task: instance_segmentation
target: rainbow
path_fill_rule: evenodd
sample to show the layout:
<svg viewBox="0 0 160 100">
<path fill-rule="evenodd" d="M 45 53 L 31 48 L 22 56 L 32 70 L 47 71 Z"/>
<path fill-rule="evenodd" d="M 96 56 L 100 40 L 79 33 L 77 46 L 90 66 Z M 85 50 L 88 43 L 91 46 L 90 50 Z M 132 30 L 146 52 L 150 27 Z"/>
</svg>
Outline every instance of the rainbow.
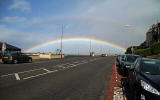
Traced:
<svg viewBox="0 0 160 100">
<path fill-rule="evenodd" d="M 114 48 L 116 48 L 123 51 L 124 53 L 126 50 L 127 49 L 121 46 L 107 41 L 94 39 L 90 38 L 65 38 L 64 37 L 63 42 L 72 41 L 92 41 L 96 42 L 110 46 Z M 34 50 L 45 46 L 50 44 L 54 44 L 62 41 L 60 40 L 62 39 L 58 39 L 58 40 L 49 41 L 35 46 L 31 48 L 24 50 L 24 52 L 30 52 Z"/>
</svg>

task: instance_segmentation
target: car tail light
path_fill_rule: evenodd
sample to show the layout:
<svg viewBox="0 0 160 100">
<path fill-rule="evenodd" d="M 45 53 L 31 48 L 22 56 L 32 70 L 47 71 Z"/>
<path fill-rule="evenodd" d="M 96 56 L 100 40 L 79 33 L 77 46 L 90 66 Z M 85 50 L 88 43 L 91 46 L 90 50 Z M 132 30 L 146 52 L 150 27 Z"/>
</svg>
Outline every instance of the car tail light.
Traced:
<svg viewBox="0 0 160 100">
<path fill-rule="evenodd" d="M 10 56 L 10 60 L 12 60 L 12 58 L 14 57 Z"/>
</svg>

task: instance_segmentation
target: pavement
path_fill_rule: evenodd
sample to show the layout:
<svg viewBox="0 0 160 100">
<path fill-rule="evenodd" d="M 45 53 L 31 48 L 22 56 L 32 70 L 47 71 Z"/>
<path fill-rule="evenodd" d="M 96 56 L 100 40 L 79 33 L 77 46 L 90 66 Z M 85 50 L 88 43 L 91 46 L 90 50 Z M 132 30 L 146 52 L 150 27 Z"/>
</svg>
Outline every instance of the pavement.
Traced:
<svg viewBox="0 0 160 100">
<path fill-rule="evenodd" d="M 70 57 L 63 59 L 52 60 L 36 62 L 31 63 L 11 64 L 0 64 L 0 96 L 1 100 L 106 100 L 106 92 L 109 88 L 109 84 L 110 76 L 112 72 L 112 67 L 114 64 L 114 57 L 87 57 L 79 56 L 81 57 L 76 56 L 78 57 Z"/>
</svg>

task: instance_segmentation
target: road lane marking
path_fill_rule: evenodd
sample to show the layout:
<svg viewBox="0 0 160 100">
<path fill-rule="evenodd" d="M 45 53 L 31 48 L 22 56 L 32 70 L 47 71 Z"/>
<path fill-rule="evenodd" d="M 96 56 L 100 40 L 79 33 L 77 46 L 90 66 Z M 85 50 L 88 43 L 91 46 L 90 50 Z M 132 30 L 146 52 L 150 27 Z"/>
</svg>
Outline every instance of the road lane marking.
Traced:
<svg viewBox="0 0 160 100">
<path fill-rule="evenodd" d="M 44 68 L 42 69 L 48 72 L 50 72 L 50 70 Z"/>
<path fill-rule="evenodd" d="M 52 71 L 40 74 L 37 75 L 24 78 L 23 77 L 24 80 L 34 78 L 36 77 L 45 75 L 51 73 L 57 72 L 59 70 L 55 70 L 53 71 Z"/>
<path fill-rule="evenodd" d="M 63 68 L 64 70 L 65 67 L 60 65 L 55 67 Z"/>
<path fill-rule="evenodd" d="M 20 78 L 18 74 L 18 73 L 13 74 L 15 75 L 16 80 L 20 80 Z"/>
<path fill-rule="evenodd" d="M 15 73 L 8 74 L 6 75 L 2 75 L 0 76 L 1 78 L 4 77 L 12 75 L 15 75 L 16 78 L 17 74 L 27 73 L 30 72 L 39 70 L 43 70 L 47 71 L 47 73 L 39 74 L 35 76 L 31 76 L 31 79 L 33 77 L 35 77 L 40 76 L 44 74 L 44 75 L 50 73 L 52 73 L 58 71 L 67 69 L 72 68 L 70 67 L 75 67 L 79 65 L 91 62 L 91 59 L 90 61 L 82 60 L 83 61 L 78 61 L 70 63 L 60 64 L 62 65 L 56 65 L 52 67 L 57 67 L 64 68 L 62 69 L 51 71 L 47 69 L 42 67 L 37 69 L 33 69 L 26 71 L 21 72 L 17 72 L 16 76 Z M 92 61 L 96 60 L 100 60 L 98 59 L 92 59 Z M 28 78 L 24 78 L 22 79 L 26 79 L 30 78 L 30 77 L 26 77 Z M 67 67 L 64 67 L 64 65 L 67 65 Z M 18 79 L 21 79 L 17 77 L 16 79 L 20 80 Z M 51 66 L 50 68 L 52 68 Z M 76 63 L 76 64 L 75 65 L 75 63 Z M 19 75 L 18 74 L 18 76 L 19 76 Z M 69 67 L 69 68 L 68 68 L 68 67 Z"/>
<path fill-rule="evenodd" d="M 75 63 L 79 63 L 79 61 L 75 61 L 77 62 L 72 62 Z"/>
<path fill-rule="evenodd" d="M 2 75 L 0 76 L 1 78 L 9 76 L 14 75 L 13 72 L 12 74 Z"/>
<path fill-rule="evenodd" d="M 36 69 L 25 71 L 21 72 L 17 72 L 18 74 L 27 73 L 25 72 L 30 72 L 38 70 L 42 70 L 42 68 L 38 68 L 40 69 Z M 10 76 L 15 74 L 13 73 L 11 74 L 2 75 L 0 76 L 1 78 L 4 77 Z"/>
</svg>

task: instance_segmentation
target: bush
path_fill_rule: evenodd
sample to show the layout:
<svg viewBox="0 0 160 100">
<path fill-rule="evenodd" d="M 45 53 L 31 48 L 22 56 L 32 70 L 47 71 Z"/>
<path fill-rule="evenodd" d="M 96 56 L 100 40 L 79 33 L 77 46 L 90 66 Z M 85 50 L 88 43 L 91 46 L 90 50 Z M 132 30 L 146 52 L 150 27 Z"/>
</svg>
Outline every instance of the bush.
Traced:
<svg viewBox="0 0 160 100">
<path fill-rule="evenodd" d="M 150 48 L 151 48 L 151 53 L 154 54 L 159 54 L 160 52 L 160 42 L 156 42 L 158 43 L 154 43 Z"/>
<path fill-rule="evenodd" d="M 151 55 L 151 49 L 149 48 L 145 49 L 139 49 L 134 52 L 134 54 L 141 55 L 139 56 L 145 57 Z"/>
</svg>

